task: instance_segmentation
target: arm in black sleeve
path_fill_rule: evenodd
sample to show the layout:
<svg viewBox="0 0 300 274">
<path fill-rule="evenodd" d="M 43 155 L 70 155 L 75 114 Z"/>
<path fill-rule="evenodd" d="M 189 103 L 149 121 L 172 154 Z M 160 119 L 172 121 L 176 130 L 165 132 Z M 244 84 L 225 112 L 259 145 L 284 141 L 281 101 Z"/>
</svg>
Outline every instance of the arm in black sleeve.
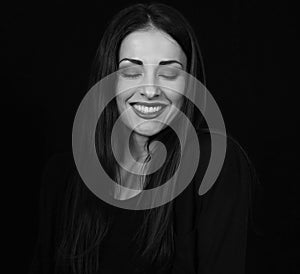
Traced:
<svg viewBox="0 0 300 274">
<path fill-rule="evenodd" d="M 224 164 L 217 180 L 210 190 L 199 199 L 201 206 L 196 232 L 196 237 L 197 253 L 196 257 L 197 263 L 197 273 L 202 274 L 241 274 L 245 273 L 248 213 L 249 207 L 249 191 L 251 182 L 251 178 L 249 164 L 245 155 L 238 143 L 228 138 L 227 146 L 227 150 Z"/>
</svg>

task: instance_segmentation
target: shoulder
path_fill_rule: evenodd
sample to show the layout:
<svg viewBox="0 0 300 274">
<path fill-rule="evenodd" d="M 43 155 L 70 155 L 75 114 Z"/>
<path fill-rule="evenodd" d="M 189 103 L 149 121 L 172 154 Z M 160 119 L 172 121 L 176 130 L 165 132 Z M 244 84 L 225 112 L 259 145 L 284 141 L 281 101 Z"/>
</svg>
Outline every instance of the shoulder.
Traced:
<svg viewBox="0 0 300 274">
<path fill-rule="evenodd" d="M 224 226 L 230 221 L 234 222 L 238 226 L 244 226 L 250 203 L 250 194 L 249 189 L 252 182 L 251 173 L 250 162 L 246 153 L 238 141 L 229 135 L 226 138 L 226 151 L 224 161 L 220 171 L 215 181 L 212 181 L 210 189 L 202 195 L 199 195 L 199 190 L 204 176 L 207 171 L 207 167 L 209 163 L 211 154 L 211 134 L 219 135 L 217 133 L 203 132 L 198 133 L 198 137 L 200 149 L 200 157 L 198 167 L 192 182 L 186 188 L 175 200 L 174 209 L 175 231 L 177 235 L 188 235 L 189 232 L 195 231 L 195 228 L 203 227 L 199 231 L 203 232 L 203 235 L 210 235 L 211 230 L 215 227 Z"/>
<path fill-rule="evenodd" d="M 212 155 L 212 146 L 211 148 L 212 142 L 212 135 L 217 141 L 219 136 L 222 141 L 225 137 L 226 144 L 226 148 L 224 160 L 218 178 L 223 176 L 228 173 L 241 173 L 241 172 L 245 173 L 249 173 L 252 166 L 252 164 L 246 152 L 240 143 L 233 137 L 229 134 L 225 135 L 221 133 L 215 132 L 210 132 L 207 130 L 202 130 L 197 132 L 198 136 L 199 144 L 201 152 L 200 157 L 200 163 L 206 167 L 208 165 Z M 219 145 L 217 143 L 217 148 Z"/>
<path fill-rule="evenodd" d="M 220 134 L 218 133 L 207 133 L 202 135 L 199 139 L 204 151 L 204 159 L 200 160 L 200 164 L 195 177 L 195 181 L 197 192 L 197 200 L 201 202 L 205 209 L 205 206 L 210 207 L 219 207 L 224 209 L 232 207 L 238 202 L 246 211 L 250 203 L 250 192 L 252 181 L 252 164 L 246 152 L 236 139 L 229 135 L 226 136 L 226 151 L 224 161 L 217 177 L 211 184 L 209 190 L 202 195 L 199 195 L 199 190 L 203 180 L 210 157 L 210 134 Z M 200 167 L 204 165 L 204 168 Z"/>
<path fill-rule="evenodd" d="M 211 135 L 223 137 L 225 136 L 220 136 L 220 133 L 211 133 L 207 131 L 199 132 L 199 141 L 201 152 L 199 166 L 194 178 L 194 183 L 196 187 L 198 200 L 215 198 L 220 200 L 224 199 L 228 201 L 236 199 L 238 197 L 244 197 L 246 202 L 248 200 L 249 190 L 251 185 L 252 175 L 252 164 L 246 152 L 236 139 L 229 135 L 226 136 L 226 150 L 224 160 L 220 169 L 215 180 L 208 183 L 211 185 L 203 195 L 199 195 L 199 190 L 203 181 L 203 179 L 206 174 L 211 157 Z"/>
<path fill-rule="evenodd" d="M 232 157 L 237 157 L 241 159 L 239 160 L 244 160 L 248 161 L 249 159 L 246 152 L 245 151 L 242 147 L 238 140 L 229 134 L 227 132 L 226 134 L 217 132 L 211 132 L 207 129 L 202 129 L 197 131 L 197 132 L 199 143 L 201 150 L 204 149 L 205 152 L 209 151 L 210 154 L 211 148 L 211 143 L 212 135 L 217 141 L 219 137 L 220 140 L 226 139 L 226 160 L 232 159 Z"/>
</svg>

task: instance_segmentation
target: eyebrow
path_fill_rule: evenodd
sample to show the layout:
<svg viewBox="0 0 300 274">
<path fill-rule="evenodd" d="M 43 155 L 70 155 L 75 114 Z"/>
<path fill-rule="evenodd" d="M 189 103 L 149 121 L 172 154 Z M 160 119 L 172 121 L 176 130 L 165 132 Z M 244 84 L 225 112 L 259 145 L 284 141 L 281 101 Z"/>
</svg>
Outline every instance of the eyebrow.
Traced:
<svg viewBox="0 0 300 274">
<path fill-rule="evenodd" d="M 143 62 L 141 60 L 129 58 L 123 58 L 123 59 L 119 61 L 119 64 L 124 61 L 128 61 L 135 64 L 139 65 L 143 65 Z M 183 69 L 183 64 L 180 62 L 176 60 L 167 60 L 165 61 L 161 61 L 160 60 L 159 65 L 167 65 L 175 63 L 179 64 Z"/>
</svg>

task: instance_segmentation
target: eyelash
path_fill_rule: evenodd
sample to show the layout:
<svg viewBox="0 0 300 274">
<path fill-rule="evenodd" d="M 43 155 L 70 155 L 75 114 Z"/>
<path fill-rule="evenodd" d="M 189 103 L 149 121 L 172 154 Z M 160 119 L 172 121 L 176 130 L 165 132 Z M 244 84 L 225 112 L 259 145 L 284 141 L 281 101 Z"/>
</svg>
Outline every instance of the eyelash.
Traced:
<svg viewBox="0 0 300 274">
<path fill-rule="evenodd" d="M 123 74 L 123 77 L 133 79 L 135 79 L 142 75 L 143 74 Z M 168 80 L 173 80 L 177 78 L 177 75 L 171 76 L 163 75 L 159 75 L 159 76 L 164 78 Z"/>
<path fill-rule="evenodd" d="M 158 75 L 164 78 L 169 80 L 173 80 L 177 78 L 177 75 L 172 76 L 162 75 Z"/>
<path fill-rule="evenodd" d="M 128 78 L 135 79 L 142 75 L 143 74 L 123 74 L 123 77 Z"/>
</svg>

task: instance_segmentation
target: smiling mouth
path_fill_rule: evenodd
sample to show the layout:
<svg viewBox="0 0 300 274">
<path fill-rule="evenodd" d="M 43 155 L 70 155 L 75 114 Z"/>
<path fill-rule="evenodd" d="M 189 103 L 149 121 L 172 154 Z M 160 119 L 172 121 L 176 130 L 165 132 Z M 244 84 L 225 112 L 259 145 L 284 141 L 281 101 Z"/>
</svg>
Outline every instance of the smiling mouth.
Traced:
<svg viewBox="0 0 300 274">
<path fill-rule="evenodd" d="M 155 118 L 156 117 L 160 115 L 166 107 L 168 105 L 158 104 L 150 104 L 152 105 L 139 103 L 138 103 L 131 104 L 131 105 L 136 114 L 142 118 L 149 119 Z"/>
</svg>

